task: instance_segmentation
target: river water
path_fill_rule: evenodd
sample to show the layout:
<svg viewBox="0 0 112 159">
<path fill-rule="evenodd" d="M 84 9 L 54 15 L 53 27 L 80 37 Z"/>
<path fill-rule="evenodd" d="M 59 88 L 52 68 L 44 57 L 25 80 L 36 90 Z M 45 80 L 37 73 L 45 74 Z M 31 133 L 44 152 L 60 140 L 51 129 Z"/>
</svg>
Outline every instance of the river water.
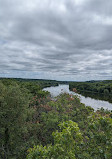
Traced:
<svg viewBox="0 0 112 159">
<path fill-rule="evenodd" d="M 62 85 L 61 83 L 61 85 L 53 87 L 48 87 L 43 89 L 43 90 L 48 91 L 49 91 L 52 97 L 56 97 L 57 96 L 61 93 L 65 93 L 64 92 L 75 95 L 78 95 L 79 99 L 80 97 L 81 102 L 85 104 L 86 106 L 90 106 L 96 110 L 99 108 L 103 107 L 105 109 L 112 110 L 112 103 L 110 103 L 107 101 L 100 100 L 89 97 L 86 97 L 80 94 L 78 94 L 69 90 L 69 85 Z"/>
</svg>

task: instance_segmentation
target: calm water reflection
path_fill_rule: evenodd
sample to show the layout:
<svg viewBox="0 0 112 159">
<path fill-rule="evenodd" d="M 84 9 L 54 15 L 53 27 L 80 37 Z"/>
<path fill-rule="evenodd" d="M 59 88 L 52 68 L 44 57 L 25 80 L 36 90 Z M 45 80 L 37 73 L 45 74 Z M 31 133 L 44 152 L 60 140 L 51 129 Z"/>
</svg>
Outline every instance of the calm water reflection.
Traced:
<svg viewBox="0 0 112 159">
<path fill-rule="evenodd" d="M 104 101 L 103 98 L 104 97 L 98 98 L 97 94 L 96 97 L 94 96 L 96 95 L 89 97 L 88 96 L 90 93 L 87 95 L 87 92 L 85 97 L 83 93 L 83 95 L 75 93 L 69 90 L 69 85 L 58 85 L 60 86 L 52 87 L 48 87 L 43 89 L 43 90 L 48 91 L 50 92 L 52 97 L 56 97 L 57 96 L 61 93 L 65 93 L 64 92 L 75 95 L 78 95 L 82 103 L 83 103 L 87 106 L 90 106 L 94 108 L 95 110 L 102 107 L 105 109 L 107 109 L 112 110 L 112 103 L 107 102 L 109 101 Z M 98 99 L 103 99 L 101 100 Z M 93 98 L 97 98 L 95 99 Z"/>
</svg>

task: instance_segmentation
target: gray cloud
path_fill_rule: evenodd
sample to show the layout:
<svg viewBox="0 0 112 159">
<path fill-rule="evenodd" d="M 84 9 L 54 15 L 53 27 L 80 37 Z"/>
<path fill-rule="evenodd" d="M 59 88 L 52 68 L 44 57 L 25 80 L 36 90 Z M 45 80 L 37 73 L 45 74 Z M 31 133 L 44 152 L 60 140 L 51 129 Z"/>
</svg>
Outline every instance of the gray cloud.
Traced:
<svg viewBox="0 0 112 159">
<path fill-rule="evenodd" d="M 112 76 L 112 43 L 112 4 L 111 0 L 107 2 L 103 0 L 53 0 L 55 1 L 48 0 L 38 1 L 32 0 L 23 1 L 21 0 L 3 0 L 5 1 L 0 0 L 0 68 L 1 72 L 0 76 L 17 76 L 35 78 L 45 78 L 74 80 L 102 79 L 110 79 Z"/>
</svg>

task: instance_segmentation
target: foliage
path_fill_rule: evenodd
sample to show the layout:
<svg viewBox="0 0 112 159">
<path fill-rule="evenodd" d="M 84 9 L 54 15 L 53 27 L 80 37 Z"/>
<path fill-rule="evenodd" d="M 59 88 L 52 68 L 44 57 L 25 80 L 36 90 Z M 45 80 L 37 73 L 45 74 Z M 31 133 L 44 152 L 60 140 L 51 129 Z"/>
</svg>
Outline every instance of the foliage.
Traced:
<svg viewBox="0 0 112 159">
<path fill-rule="evenodd" d="M 60 130 L 55 132 L 53 132 L 54 142 L 53 146 L 52 144 L 45 146 L 40 145 L 36 146 L 34 146 L 34 148 L 28 150 L 29 154 L 28 153 L 27 159 L 37 159 L 35 158 L 42 159 L 40 158 L 47 159 L 45 158 L 51 159 L 49 158 L 56 159 L 64 159 L 62 158 L 71 159 L 96 159 L 94 158 L 103 159 L 110 159 L 112 156 L 111 152 L 112 150 L 112 119 L 99 117 L 101 118 L 99 118 L 88 125 L 90 126 L 87 127 L 86 138 L 83 137 L 80 131 L 78 126 L 75 122 L 71 121 L 64 122 L 59 124 Z"/>
<path fill-rule="evenodd" d="M 28 154 L 27 159 L 37 159 L 35 158 L 42 159 L 40 158 L 47 159 L 45 158 L 51 159 L 49 158 L 56 159 L 64 159 L 62 158 L 69 159 L 76 159 L 75 154 L 78 150 L 79 152 L 79 146 L 77 146 L 81 143 L 82 139 L 82 136 L 79 130 L 78 126 L 75 122 L 71 121 L 67 121 L 59 124 L 60 130 L 53 133 L 54 141 L 54 145 L 48 145 L 43 147 L 42 145 L 35 146 L 33 149 L 29 149 L 29 156 Z"/>
<path fill-rule="evenodd" d="M 112 158 L 112 152 L 111 154 L 112 150 L 112 119 L 104 117 L 101 117 L 94 121 L 95 122 L 89 123 L 89 125 L 87 130 L 87 132 L 88 130 L 87 135 L 89 139 L 88 142 L 84 145 L 86 148 L 86 153 L 87 151 L 89 155 L 90 153 L 90 157 L 94 159 L 95 158 L 108 159 Z"/>
<path fill-rule="evenodd" d="M 108 110 L 100 109 L 95 112 L 94 109 L 81 103 L 78 96 L 71 95 L 66 93 L 62 94 L 55 98 L 51 98 L 49 93 L 41 90 L 41 85 L 44 81 L 25 81 L 8 79 L 8 80 L 4 79 L 0 81 L 0 158 L 9 159 L 16 159 L 29 158 L 27 159 L 43 158 L 62 159 L 60 158 L 71 159 L 108 159 L 112 158 L 111 152 L 112 150 L 112 112 Z M 98 87 L 102 85 L 97 82 L 88 82 L 82 86 L 82 85 L 78 83 L 80 88 L 88 89 L 93 88 L 93 84 L 97 86 L 93 90 L 97 90 Z M 104 87 L 108 84 L 111 85 L 111 82 L 105 81 L 103 87 L 108 90 L 105 91 L 106 95 L 110 87 Z M 29 152 L 26 151 L 29 149 Z"/>
<path fill-rule="evenodd" d="M 74 90 L 72 89 L 75 88 L 79 91 L 88 91 L 96 93 L 100 93 L 109 94 L 110 93 L 111 95 L 112 91 L 112 80 L 108 81 L 103 81 L 97 82 L 99 81 L 94 82 L 88 81 L 90 82 L 71 82 L 69 85 L 70 90 Z"/>
<path fill-rule="evenodd" d="M 6 87 L 1 82 L 0 85 L 0 91 L 1 89 L 0 98 L 0 136 L 2 136 L 2 138 L 0 138 L 0 140 L 1 154 L 2 158 L 8 158 L 8 156 L 15 156 L 17 152 L 19 155 L 20 151 L 20 148 L 18 152 L 17 148 L 21 146 L 21 151 L 24 151 L 24 148 L 22 142 L 22 137 L 26 132 L 26 124 L 25 124 L 27 117 L 27 113 L 29 112 L 28 105 L 29 101 L 29 97 L 26 90 L 24 89 L 21 90 L 18 85 L 10 85 Z M 19 144 L 16 144 L 17 143 Z"/>
</svg>

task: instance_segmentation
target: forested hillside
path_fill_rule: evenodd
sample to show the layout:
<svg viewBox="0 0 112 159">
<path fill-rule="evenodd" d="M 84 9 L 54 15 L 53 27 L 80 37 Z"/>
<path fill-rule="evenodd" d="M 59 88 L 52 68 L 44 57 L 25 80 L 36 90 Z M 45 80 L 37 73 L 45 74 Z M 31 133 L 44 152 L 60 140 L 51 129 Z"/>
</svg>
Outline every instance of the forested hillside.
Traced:
<svg viewBox="0 0 112 159">
<path fill-rule="evenodd" d="M 31 159 L 93 159 L 111 159 L 112 157 L 112 112 L 108 110 L 100 109 L 95 112 L 92 107 L 87 107 L 81 103 L 79 97 L 75 96 L 64 93 L 55 98 L 51 98 L 49 92 L 42 91 L 41 83 L 37 82 L 27 81 L 27 82 L 8 79 L 2 79 L 0 82 L 0 159 L 25 159 L 23 158 Z"/>
<path fill-rule="evenodd" d="M 107 80 L 105 81 L 101 81 L 97 82 L 99 81 L 95 81 L 81 82 L 71 82 L 69 85 L 70 90 L 74 90 L 72 89 L 74 88 L 78 89 L 76 90 L 80 92 L 81 91 L 87 91 L 95 93 L 106 94 L 112 94 L 112 80 Z"/>
</svg>

